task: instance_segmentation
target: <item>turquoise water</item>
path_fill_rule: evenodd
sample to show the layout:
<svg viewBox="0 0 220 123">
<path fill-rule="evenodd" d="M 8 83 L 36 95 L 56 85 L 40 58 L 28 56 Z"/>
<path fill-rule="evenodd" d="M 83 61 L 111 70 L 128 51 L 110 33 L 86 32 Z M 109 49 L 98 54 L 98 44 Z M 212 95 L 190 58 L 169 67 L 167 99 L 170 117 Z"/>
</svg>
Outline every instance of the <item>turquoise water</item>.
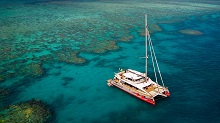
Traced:
<svg viewBox="0 0 220 123">
<path fill-rule="evenodd" d="M 99 2 L 95 1 L 91 2 L 79 1 L 75 2 L 67 1 L 35 1 L 31 2 L 23 1 L 16 1 L 19 3 L 1 2 L 1 23 L 2 29 L 0 33 L 1 60 L 0 65 L 1 69 L 0 89 L 4 89 L 9 91 L 5 97 L 1 97 L 0 107 L 2 107 L 35 98 L 46 102 L 53 112 L 53 118 L 48 121 L 52 123 L 113 122 L 158 122 L 177 123 L 211 122 L 216 123 L 220 121 L 219 92 L 220 66 L 219 68 L 220 55 L 219 51 L 220 47 L 219 41 L 220 37 L 219 27 L 220 13 L 219 1 L 206 2 L 174 1 L 164 2 L 158 1 L 149 3 L 151 7 L 146 3 L 142 1 L 134 1 L 113 2 L 105 1 Z M 140 58 L 145 55 L 145 46 L 144 37 L 140 34 L 144 28 L 144 12 L 151 12 L 149 15 L 149 23 L 151 36 L 164 80 L 166 86 L 168 86 L 172 97 L 156 102 L 156 107 L 141 101 L 116 88 L 106 86 L 106 80 L 113 77 L 118 68 L 129 68 L 144 72 L 145 68 L 145 60 Z M 149 67 L 149 76 L 153 79 L 153 70 Z"/>
</svg>

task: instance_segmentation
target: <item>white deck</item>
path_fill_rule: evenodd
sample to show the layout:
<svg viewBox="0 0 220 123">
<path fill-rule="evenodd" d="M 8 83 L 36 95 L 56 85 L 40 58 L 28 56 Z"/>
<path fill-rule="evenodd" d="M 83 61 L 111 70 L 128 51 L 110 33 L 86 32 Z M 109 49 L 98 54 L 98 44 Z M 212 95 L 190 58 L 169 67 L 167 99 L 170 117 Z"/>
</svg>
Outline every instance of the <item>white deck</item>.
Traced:
<svg viewBox="0 0 220 123">
<path fill-rule="evenodd" d="M 129 69 L 124 73 L 123 74 L 124 78 L 121 79 L 123 80 L 127 83 L 145 92 L 146 92 L 144 89 L 144 87 L 148 86 L 152 84 L 157 84 L 154 82 L 149 78 L 148 78 L 147 82 L 144 76 L 145 75 L 144 73 L 140 73 L 140 72 L 133 70 Z M 119 78 L 122 76 L 120 74 L 122 73 L 119 73 L 115 75 Z M 129 78 L 132 80 L 127 79 Z"/>
</svg>

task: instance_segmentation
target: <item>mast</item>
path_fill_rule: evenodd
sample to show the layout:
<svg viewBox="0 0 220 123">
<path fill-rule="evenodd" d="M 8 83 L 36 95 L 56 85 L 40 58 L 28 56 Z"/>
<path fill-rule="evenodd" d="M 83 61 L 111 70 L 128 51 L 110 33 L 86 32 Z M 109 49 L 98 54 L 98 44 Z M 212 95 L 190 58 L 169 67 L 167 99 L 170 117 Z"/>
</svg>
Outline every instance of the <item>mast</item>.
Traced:
<svg viewBox="0 0 220 123">
<path fill-rule="evenodd" d="M 148 50 L 147 46 L 148 42 L 148 35 L 149 31 L 148 33 L 147 20 L 147 14 L 145 14 L 145 43 L 146 47 L 145 45 L 146 51 L 146 56 L 145 60 L 146 58 L 145 65 L 146 63 L 145 68 L 145 73 L 147 79 L 147 72 L 148 58 Z"/>
</svg>

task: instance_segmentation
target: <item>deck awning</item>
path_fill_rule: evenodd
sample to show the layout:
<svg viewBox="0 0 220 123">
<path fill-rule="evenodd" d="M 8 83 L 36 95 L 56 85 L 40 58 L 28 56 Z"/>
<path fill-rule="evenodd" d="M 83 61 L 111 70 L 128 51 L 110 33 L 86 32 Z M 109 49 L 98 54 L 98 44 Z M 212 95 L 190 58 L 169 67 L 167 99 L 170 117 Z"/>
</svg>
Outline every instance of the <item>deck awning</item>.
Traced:
<svg viewBox="0 0 220 123">
<path fill-rule="evenodd" d="M 130 73 L 124 73 L 123 75 L 127 78 L 129 78 L 133 80 L 137 80 L 142 78 L 142 76 L 134 74 L 129 72 Z"/>
</svg>

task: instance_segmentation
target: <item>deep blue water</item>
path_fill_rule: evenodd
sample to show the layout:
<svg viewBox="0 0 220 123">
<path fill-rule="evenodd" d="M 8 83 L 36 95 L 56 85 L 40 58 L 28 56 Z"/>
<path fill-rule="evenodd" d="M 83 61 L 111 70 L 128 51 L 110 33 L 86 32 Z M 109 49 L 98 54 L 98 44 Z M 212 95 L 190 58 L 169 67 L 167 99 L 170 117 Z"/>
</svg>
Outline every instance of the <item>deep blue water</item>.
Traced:
<svg viewBox="0 0 220 123">
<path fill-rule="evenodd" d="M 156 107 L 141 101 L 116 88 L 106 86 L 106 80 L 113 77 L 118 68 L 129 68 L 144 72 L 145 68 L 145 60 L 138 57 L 145 56 L 145 46 L 144 37 L 138 35 L 136 28 L 131 28 L 129 32 L 134 38 L 127 42 L 116 42 L 120 48 L 118 50 L 110 51 L 100 54 L 84 52 L 80 52 L 79 55 L 87 60 L 86 63 L 78 65 L 61 62 L 47 62 L 43 63 L 44 74 L 39 77 L 27 77 L 22 79 L 18 82 L 13 82 L 13 78 L 5 83 L 1 83 L 0 88 L 6 88 L 11 90 L 10 94 L 2 100 L 1 106 L 9 105 L 15 103 L 35 98 L 45 101 L 51 107 L 54 112 L 54 118 L 48 122 L 61 123 L 75 123 L 88 122 L 101 123 L 116 122 L 120 123 L 147 122 L 153 122 L 157 123 L 161 122 L 170 123 L 194 123 L 198 122 L 203 123 L 211 122 L 216 123 L 220 121 L 220 88 L 220 71 L 219 63 L 220 59 L 220 31 L 218 27 L 220 27 L 220 11 L 215 12 L 203 15 L 185 17 L 185 19 L 181 21 L 170 23 L 161 23 L 157 24 L 162 28 L 162 31 L 154 32 L 151 36 L 164 80 L 166 86 L 168 86 L 172 97 L 156 102 Z M 183 34 L 179 32 L 186 29 L 196 30 L 203 33 L 200 35 Z M 149 76 L 153 78 L 153 73 L 151 68 L 149 68 Z"/>
</svg>

